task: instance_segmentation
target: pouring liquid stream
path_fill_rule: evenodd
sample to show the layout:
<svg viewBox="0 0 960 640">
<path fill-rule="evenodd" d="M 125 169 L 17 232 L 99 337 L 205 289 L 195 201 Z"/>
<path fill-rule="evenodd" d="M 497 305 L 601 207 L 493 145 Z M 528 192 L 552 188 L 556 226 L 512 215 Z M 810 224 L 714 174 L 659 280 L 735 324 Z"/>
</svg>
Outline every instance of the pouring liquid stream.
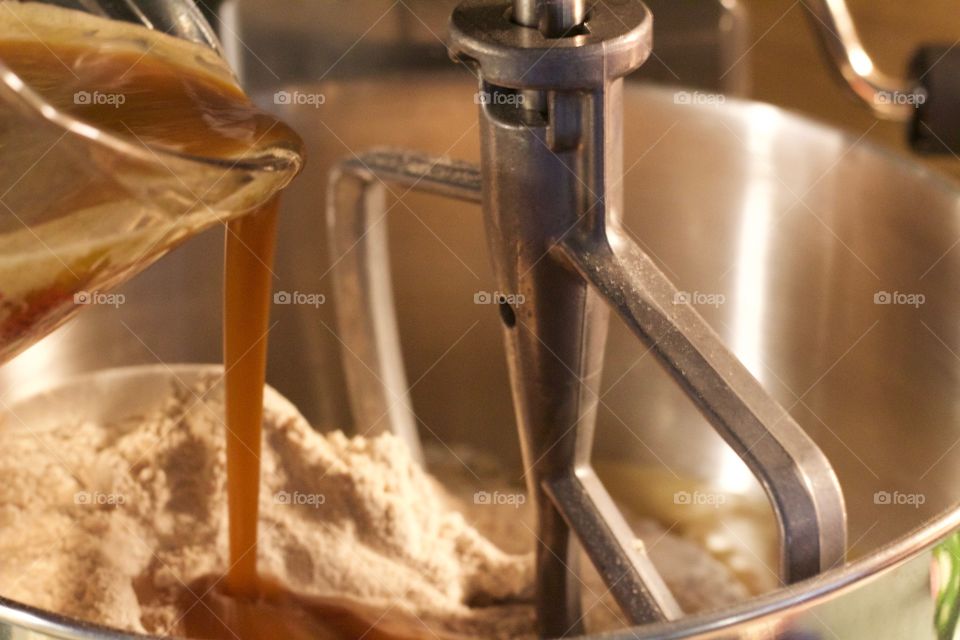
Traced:
<svg viewBox="0 0 960 640">
<path fill-rule="evenodd" d="M 225 580 L 226 589 L 233 595 L 251 597 L 258 594 L 257 567 L 257 535 L 263 391 L 265 381 L 271 283 L 279 200 L 275 197 L 258 212 L 228 223 L 225 248 L 224 311 L 224 359 L 226 383 L 227 458 L 229 517 L 230 564 Z"/>
</svg>

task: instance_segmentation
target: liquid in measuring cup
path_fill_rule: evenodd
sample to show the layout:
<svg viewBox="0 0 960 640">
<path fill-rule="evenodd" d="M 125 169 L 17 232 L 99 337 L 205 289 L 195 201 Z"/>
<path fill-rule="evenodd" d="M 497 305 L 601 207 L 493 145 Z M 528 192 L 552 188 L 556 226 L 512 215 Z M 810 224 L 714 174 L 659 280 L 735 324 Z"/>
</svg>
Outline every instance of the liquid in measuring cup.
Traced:
<svg viewBox="0 0 960 640">
<path fill-rule="evenodd" d="M 0 363 L 48 333 L 85 304 L 111 304 L 109 290 L 202 229 L 260 206 L 295 175 L 301 165 L 301 143 L 294 131 L 255 107 L 240 89 L 225 63 L 210 49 L 137 26 L 38 3 L 0 2 L 0 63 L 9 70 L 0 86 L 0 269 Z"/>
</svg>

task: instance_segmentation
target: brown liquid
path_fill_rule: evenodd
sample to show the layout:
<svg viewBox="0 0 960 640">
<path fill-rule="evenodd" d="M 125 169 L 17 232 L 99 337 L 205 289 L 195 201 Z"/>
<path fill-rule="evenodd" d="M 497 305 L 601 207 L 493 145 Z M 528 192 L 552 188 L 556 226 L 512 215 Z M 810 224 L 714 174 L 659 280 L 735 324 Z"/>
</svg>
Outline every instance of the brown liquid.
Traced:
<svg viewBox="0 0 960 640">
<path fill-rule="evenodd" d="M 229 518 L 230 564 L 225 583 L 228 592 L 237 596 L 251 597 L 257 595 L 257 535 L 262 412 L 265 378 L 271 283 L 278 203 L 276 198 L 257 213 L 230 222 L 226 234 L 224 301 L 224 357 L 226 376 L 228 504 Z"/>
<path fill-rule="evenodd" d="M 277 147 L 300 152 L 300 139 L 285 125 L 254 107 L 225 70 L 209 62 L 193 64 L 209 54 L 193 45 L 170 42 L 137 26 L 108 28 L 125 30 L 132 41 L 161 38 L 145 51 L 117 46 L 116 41 L 77 43 L 85 37 L 81 27 L 38 40 L 28 36 L 46 29 L 29 4 L 12 8 L 3 2 L 0 12 L 28 11 L 6 25 L 32 22 L 32 28 L 0 41 L 0 59 L 32 89 L 58 109 L 94 127 L 167 152 L 195 155 L 229 162 L 259 155 Z M 301 599 L 257 574 L 257 535 L 261 434 L 273 258 L 279 198 L 266 192 L 258 209 L 229 221 L 226 232 L 223 330 L 226 386 L 227 464 L 230 564 L 225 577 L 214 576 L 202 590 L 204 603 L 185 602 L 184 630 L 193 637 L 255 640 L 271 638 L 388 638 L 381 622 L 372 626 L 363 619 L 377 620 L 377 612 L 365 612 L 362 616 L 337 603 Z M 59 201 L 52 214 L 60 216 L 97 202 L 118 200 L 121 195 L 107 188 L 77 190 L 68 201 Z M 79 19 L 89 27 L 94 18 L 77 16 L 66 10 L 45 8 L 63 31 L 63 25 Z M 122 96 L 122 103 L 95 100 L 76 102 L 77 93 Z M 44 314 L 21 321 L 22 334 L 28 335 Z M 66 291 L 82 282 L 67 282 Z"/>
<path fill-rule="evenodd" d="M 332 599 L 307 598 L 295 595 L 270 580 L 260 577 L 258 596 L 250 598 L 227 597 L 217 586 L 212 588 L 209 580 L 191 586 L 191 592 L 203 594 L 200 605 L 191 596 L 183 601 L 183 608 L 186 612 L 183 621 L 184 632 L 191 638 L 206 638 L 218 640 L 273 640 L 281 638 L 285 640 L 393 640 L 423 638 L 443 640 L 448 636 L 432 632 L 411 614 L 405 614 L 395 610 L 379 611 L 368 609 L 358 613 L 356 603 L 338 602 Z"/>
<path fill-rule="evenodd" d="M 0 59 L 34 90 L 59 109 L 99 129 L 130 138 L 136 143 L 206 158 L 235 159 L 253 155 L 276 144 L 299 149 L 299 137 L 277 119 L 259 110 L 229 77 L 200 72 L 195 68 L 175 65 L 171 61 L 130 50 L 98 52 L 89 45 L 0 39 Z M 79 194 L 95 199 L 98 194 L 85 193 Z M 91 97 L 76 98 L 77 93 Z"/>
</svg>

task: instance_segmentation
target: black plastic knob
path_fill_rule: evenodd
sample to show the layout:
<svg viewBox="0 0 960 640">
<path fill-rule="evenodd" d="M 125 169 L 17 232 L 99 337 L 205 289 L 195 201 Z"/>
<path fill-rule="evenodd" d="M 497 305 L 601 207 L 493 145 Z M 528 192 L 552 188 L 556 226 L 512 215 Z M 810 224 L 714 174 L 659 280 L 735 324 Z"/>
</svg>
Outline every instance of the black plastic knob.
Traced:
<svg viewBox="0 0 960 640">
<path fill-rule="evenodd" d="M 910 144 L 916 152 L 928 154 L 960 154 L 960 48 L 948 45 L 927 45 L 919 49 L 911 60 L 909 74 L 925 92 L 923 100 L 918 102 L 914 116 L 909 126 L 908 135 Z"/>
</svg>

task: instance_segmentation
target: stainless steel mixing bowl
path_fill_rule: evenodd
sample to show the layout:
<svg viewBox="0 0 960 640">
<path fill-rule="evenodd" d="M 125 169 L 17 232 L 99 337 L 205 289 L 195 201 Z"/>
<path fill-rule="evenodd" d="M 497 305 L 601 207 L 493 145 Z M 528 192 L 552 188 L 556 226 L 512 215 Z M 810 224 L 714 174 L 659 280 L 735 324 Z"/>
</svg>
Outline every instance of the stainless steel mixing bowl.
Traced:
<svg viewBox="0 0 960 640">
<path fill-rule="evenodd" d="M 691 617 L 668 627 L 633 630 L 623 638 L 946 638 L 936 630 L 931 575 L 934 546 L 960 525 L 960 296 L 960 188 L 861 140 L 771 107 L 631 84 L 625 94 L 625 224 L 752 371 L 822 446 L 838 472 L 849 506 L 853 562 L 846 567 L 724 611 Z M 326 294 L 324 305 L 274 304 L 269 380 L 321 428 L 350 427 L 340 360 L 330 287 L 323 214 L 327 170 L 337 159 L 374 145 L 396 145 L 473 160 L 478 156 L 474 80 L 464 69 L 431 67 L 428 72 L 398 71 L 387 77 L 337 78 L 282 86 L 283 91 L 324 95 L 323 104 L 273 104 L 272 90 L 260 96 L 306 136 L 309 163 L 284 203 L 276 291 Z M 388 221 L 403 350 L 422 436 L 442 449 L 490 449 L 519 478 L 519 457 L 496 307 L 475 303 L 476 293 L 493 290 L 479 210 L 412 193 L 391 208 Z M 221 234 L 214 232 L 193 240 L 124 288 L 125 305 L 92 309 L 0 370 L 3 391 L 17 395 L 80 371 L 133 363 L 219 360 Z M 712 491 L 751 495 L 758 490 L 745 468 L 619 324 L 609 341 L 594 459 L 699 480 Z M 11 605 L 0 609 L 0 620 L 20 639 L 30 627 L 54 637 L 107 637 L 102 633 Z M 640 499 L 655 487 L 619 483 L 619 494 Z M 941 557 L 937 579 L 949 574 L 949 555 Z"/>
</svg>

